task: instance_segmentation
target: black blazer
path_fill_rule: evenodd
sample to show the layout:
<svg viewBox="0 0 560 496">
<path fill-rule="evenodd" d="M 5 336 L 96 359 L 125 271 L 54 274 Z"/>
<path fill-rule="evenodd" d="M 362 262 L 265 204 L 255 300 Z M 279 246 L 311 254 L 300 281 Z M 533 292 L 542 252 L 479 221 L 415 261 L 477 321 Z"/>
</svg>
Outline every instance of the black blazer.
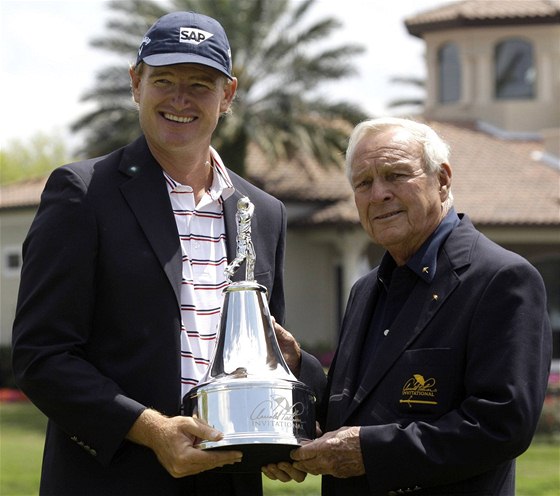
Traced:
<svg viewBox="0 0 560 496">
<path fill-rule="evenodd" d="M 359 354 L 377 296 L 377 268 L 361 279 L 352 288 L 343 322 L 338 350 L 329 374 L 329 397 L 325 430 L 332 431 L 342 426 L 361 425 L 361 444 L 367 476 L 344 479 L 323 478 L 323 495 L 384 495 L 391 491 L 417 490 L 414 494 L 510 496 L 514 494 L 514 459 L 529 446 L 541 412 L 551 359 L 551 332 L 547 314 L 544 283 L 536 269 L 521 257 L 498 246 L 479 233 L 465 215 L 444 244 L 438 259 L 436 276 L 429 285 L 419 281 L 382 344 L 376 359 L 362 377 L 358 377 Z"/>
<path fill-rule="evenodd" d="M 123 439 L 142 409 L 149 406 L 171 417 L 180 413 L 180 370 L 179 355 L 181 251 L 176 227 L 162 171 L 143 138 L 104 157 L 72 164 L 55 170 L 47 182 L 38 211 L 24 245 L 24 261 L 13 335 L 13 364 L 19 386 L 49 418 L 41 484 L 41 494 L 148 495 L 235 494 L 260 494 L 261 475 L 237 477 L 204 475 L 173 480 L 160 465 L 152 451 Z M 286 224 L 285 208 L 281 202 L 230 172 L 236 192 L 224 202 L 228 260 L 234 259 L 236 248 L 236 206 L 239 196 L 248 195 L 255 206 L 252 227 L 256 256 L 255 278 L 268 289 L 270 311 L 281 324 L 284 320 L 283 272 Z M 321 380 L 320 364 L 305 354 L 301 380 Z M 235 276 L 243 279 L 242 269 Z"/>
</svg>

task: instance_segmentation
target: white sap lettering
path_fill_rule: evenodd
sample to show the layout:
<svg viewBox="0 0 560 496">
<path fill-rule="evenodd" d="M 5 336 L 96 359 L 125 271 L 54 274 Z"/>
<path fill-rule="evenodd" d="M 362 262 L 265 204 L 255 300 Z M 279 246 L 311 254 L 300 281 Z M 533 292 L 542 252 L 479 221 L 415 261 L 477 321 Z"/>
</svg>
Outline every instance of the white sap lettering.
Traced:
<svg viewBox="0 0 560 496">
<path fill-rule="evenodd" d="M 196 28 L 190 28 L 184 27 L 180 29 L 180 33 L 179 42 L 193 44 L 197 45 L 205 41 L 213 36 L 213 34 Z"/>
</svg>

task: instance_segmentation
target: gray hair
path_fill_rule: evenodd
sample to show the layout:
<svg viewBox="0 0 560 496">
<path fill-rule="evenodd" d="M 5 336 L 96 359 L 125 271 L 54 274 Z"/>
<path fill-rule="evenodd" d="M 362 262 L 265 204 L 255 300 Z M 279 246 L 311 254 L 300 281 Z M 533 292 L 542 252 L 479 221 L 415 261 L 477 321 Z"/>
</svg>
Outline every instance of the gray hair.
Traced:
<svg viewBox="0 0 560 496">
<path fill-rule="evenodd" d="M 443 163 L 449 163 L 449 156 L 450 152 L 449 147 L 437 134 L 434 130 L 425 124 L 408 119 L 391 117 L 385 117 L 383 118 L 371 119 L 362 122 L 355 127 L 350 136 L 346 154 L 346 174 L 349 180 L 351 179 L 353 157 L 357 144 L 366 136 L 375 135 L 391 128 L 402 128 L 410 132 L 411 136 L 411 141 L 415 141 L 421 145 L 423 150 L 423 167 L 426 172 L 436 173 L 439 172 Z"/>
</svg>

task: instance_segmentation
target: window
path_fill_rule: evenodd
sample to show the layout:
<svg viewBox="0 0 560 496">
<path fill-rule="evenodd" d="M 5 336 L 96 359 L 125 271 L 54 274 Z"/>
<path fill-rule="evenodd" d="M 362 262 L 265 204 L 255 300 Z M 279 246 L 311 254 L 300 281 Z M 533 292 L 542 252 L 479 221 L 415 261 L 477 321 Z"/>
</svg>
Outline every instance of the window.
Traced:
<svg viewBox="0 0 560 496">
<path fill-rule="evenodd" d="M 542 260 L 534 264 L 541 274 L 543 278 L 546 287 L 547 295 L 548 310 L 553 334 L 553 359 L 560 360 L 560 255 Z"/>
<path fill-rule="evenodd" d="M 533 50 L 531 44 L 523 40 L 515 38 L 511 38 L 500 43 L 496 46 L 495 53 L 495 95 L 497 99 L 511 99 L 530 98 L 534 97 L 535 70 L 533 56 Z"/>
<path fill-rule="evenodd" d="M 22 262 L 21 250 L 20 247 L 10 246 L 6 246 L 3 251 L 3 257 L 2 264 L 3 272 L 6 277 L 12 277 L 19 276 L 21 268 Z"/>
<path fill-rule="evenodd" d="M 439 78 L 438 82 L 439 94 L 439 101 L 442 103 L 455 102 L 460 100 L 461 96 L 461 68 L 458 49 L 456 43 L 445 43 L 438 51 L 438 62 Z"/>
</svg>

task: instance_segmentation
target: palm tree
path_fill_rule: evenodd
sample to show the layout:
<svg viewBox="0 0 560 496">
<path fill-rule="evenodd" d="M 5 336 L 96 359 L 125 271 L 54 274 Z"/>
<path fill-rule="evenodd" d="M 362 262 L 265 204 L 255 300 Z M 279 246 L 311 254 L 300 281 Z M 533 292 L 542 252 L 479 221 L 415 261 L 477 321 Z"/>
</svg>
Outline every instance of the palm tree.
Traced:
<svg viewBox="0 0 560 496">
<path fill-rule="evenodd" d="M 402 84 L 407 86 L 410 88 L 414 88 L 422 94 L 421 96 L 411 97 L 406 96 L 404 97 L 394 99 L 388 102 L 387 106 L 390 108 L 411 108 L 421 112 L 425 106 L 426 100 L 425 96 L 426 88 L 426 81 L 422 78 L 414 76 L 394 76 L 389 80 L 393 83 Z"/>
<path fill-rule="evenodd" d="M 115 0 L 108 5 L 115 15 L 108 25 L 110 36 L 93 41 L 92 45 L 132 59 L 144 33 L 157 18 L 171 10 L 192 10 L 212 16 L 220 21 L 228 34 L 233 56 L 233 73 L 238 79 L 238 91 L 232 114 L 221 121 L 213 142 L 228 166 L 243 175 L 248 144 L 255 143 L 270 160 L 293 159 L 296 153 L 314 157 L 322 164 L 338 164 L 350 126 L 366 116 L 355 106 L 341 102 L 331 102 L 319 95 L 320 83 L 335 81 L 356 73 L 350 59 L 363 51 L 362 47 L 346 44 L 331 48 L 321 48 L 340 24 L 332 18 L 307 20 L 314 0 L 303 0 L 292 3 L 288 0 L 171 0 L 172 9 L 165 9 L 160 3 L 150 0 Z M 89 156 L 103 154 L 130 141 L 140 133 L 135 107 L 131 101 L 127 69 L 120 66 L 106 68 L 98 73 L 96 85 L 83 99 L 97 103 L 97 109 L 84 116 L 74 124 L 73 129 L 86 131 L 85 153 Z"/>
</svg>

